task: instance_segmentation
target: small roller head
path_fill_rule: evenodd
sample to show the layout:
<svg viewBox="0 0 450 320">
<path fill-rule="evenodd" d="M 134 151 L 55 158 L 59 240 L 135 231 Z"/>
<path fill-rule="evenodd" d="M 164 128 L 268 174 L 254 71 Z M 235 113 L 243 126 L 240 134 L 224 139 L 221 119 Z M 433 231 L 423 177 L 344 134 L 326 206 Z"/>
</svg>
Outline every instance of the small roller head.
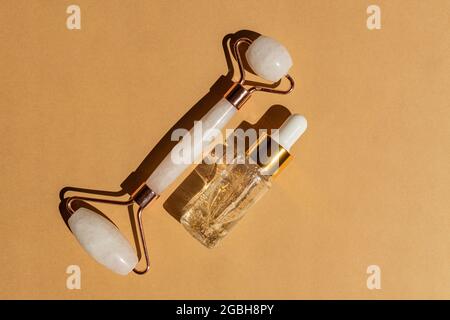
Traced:
<svg viewBox="0 0 450 320">
<path fill-rule="evenodd" d="M 246 58 L 250 66 L 257 75 L 269 81 L 276 82 L 286 75 L 287 75 L 293 63 L 289 53 L 285 47 L 275 40 L 265 36 L 261 36 L 254 40 L 246 51 Z"/>
<path fill-rule="evenodd" d="M 71 230 L 83 248 L 98 262 L 118 274 L 125 275 L 132 271 L 138 262 L 137 255 L 125 237 L 120 232 L 117 227 L 108 220 L 100 215 L 86 208 L 82 207 L 75 211 L 69 219 L 68 223 Z"/>
</svg>

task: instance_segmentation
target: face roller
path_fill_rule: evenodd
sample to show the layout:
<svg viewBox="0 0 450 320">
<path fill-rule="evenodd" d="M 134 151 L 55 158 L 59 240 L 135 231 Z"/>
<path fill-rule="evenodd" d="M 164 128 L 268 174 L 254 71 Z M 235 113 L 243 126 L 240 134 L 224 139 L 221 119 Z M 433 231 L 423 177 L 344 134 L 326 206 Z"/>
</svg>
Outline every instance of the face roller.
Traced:
<svg viewBox="0 0 450 320">
<path fill-rule="evenodd" d="M 143 274 L 149 270 L 150 264 L 142 219 L 142 213 L 144 208 L 155 199 L 188 168 L 191 164 L 179 163 L 173 163 L 170 152 L 140 188 L 126 200 L 119 200 L 74 196 L 66 199 L 66 208 L 71 215 L 68 221 L 69 227 L 81 245 L 96 261 L 119 274 L 125 275 L 132 271 L 138 274 Z M 239 81 L 234 83 L 222 99 L 200 119 L 204 133 L 200 139 L 195 139 L 192 146 L 188 143 L 190 150 L 185 150 L 190 153 L 192 159 L 198 159 L 201 155 L 201 151 L 211 143 L 215 137 L 208 133 L 223 129 L 224 127 L 255 91 L 260 91 L 281 94 L 286 94 L 292 91 L 294 87 L 294 81 L 288 72 L 292 64 L 292 60 L 286 48 L 276 41 L 266 36 L 259 36 L 255 41 L 245 38 L 240 38 L 233 44 L 233 51 L 238 64 L 240 76 Z M 145 269 L 139 271 L 135 268 L 138 262 L 138 258 L 135 251 L 125 237 L 121 234 L 116 226 L 104 217 L 84 207 L 75 210 L 72 204 L 76 201 L 97 202 L 117 205 L 132 206 L 135 202 L 138 206 L 137 215 L 138 227 L 146 263 Z M 243 45 L 249 45 L 246 54 L 246 59 L 249 65 L 257 75 L 266 80 L 273 82 L 279 82 L 285 76 L 291 85 L 287 90 L 274 89 L 273 86 L 260 84 L 247 88 L 245 87 L 246 75 L 239 49 Z M 184 136 L 177 144 L 183 143 Z"/>
</svg>

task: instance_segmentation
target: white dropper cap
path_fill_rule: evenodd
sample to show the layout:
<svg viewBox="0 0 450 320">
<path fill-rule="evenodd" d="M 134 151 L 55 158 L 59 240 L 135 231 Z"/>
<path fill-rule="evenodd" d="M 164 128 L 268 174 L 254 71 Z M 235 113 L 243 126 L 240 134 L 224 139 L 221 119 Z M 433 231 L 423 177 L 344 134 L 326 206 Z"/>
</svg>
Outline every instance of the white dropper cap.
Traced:
<svg viewBox="0 0 450 320">
<path fill-rule="evenodd" d="M 296 114 L 292 114 L 282 125 L 275 133 L 271 135 L 272 139 L 273 139 L 286 150 L 289 151 L 292 146 L 300 137 L 305 131 L 307 127 L 307 122 L 306 118 L 300 115 Z"/>
</svg>

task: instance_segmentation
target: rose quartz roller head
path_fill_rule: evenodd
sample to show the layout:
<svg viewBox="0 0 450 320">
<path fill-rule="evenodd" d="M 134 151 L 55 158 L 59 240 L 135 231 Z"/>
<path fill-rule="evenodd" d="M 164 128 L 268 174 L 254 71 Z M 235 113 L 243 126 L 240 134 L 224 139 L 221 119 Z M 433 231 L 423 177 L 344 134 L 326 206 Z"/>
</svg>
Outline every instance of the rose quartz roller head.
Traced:
<svg viewBox="0 0 450 320">
<path fill-rule="evenodd" d="M 261 77 L 270 81 L 275 82 L 286 76 L 293 63 L 290 55 L 286 48 L 278 42 L 266 36 L 260 36 L 251 44 L 246 53 L 247 60 L 251 68 Z"/>
<path fill-rule="evenodd" d="M 126 275 L 133 270 L 135 273 L 142 274 L 148 271 L 150 264 L 142 220 L 142 211 L 151 201 L 155 199 L 187 169 L 192 164 L 186 163 L 174 163 L 170 152 L 158 166 L 143 185 L 126 201 L 75 196 L 68 198 L 65 205 L 71 215 L 68 221 L 69 227 L 82 246 L 95 260 L 118 274 Z M 233 49 L 239 68 L 240 78 L 220 100 L 201 118 L 203 133 L 200 139 L 194 139 L 193 143 L 184 144 L 185 135 L 174 148 L 182 144 L 193 160 L 197 160 L 201 155 L 201 151 L 211 143 L 216 137 L 210 132 L 216 132 L 222 129 L 250 97 L 254 92 L 259 91 L 280 94 L 286 94 L 292 91 L 294 87 L 294 81 L 288 72 L 292 64 L 291 56 L 285 47 L 275 40 L 262 35 L 253 41 L 246 38 L 240 38 L 233 44 Z M 116 226 L 107 219 L 84 207 L 74 210 L 72 203 L 77 200 L 130 206 L 135 203 L 138 205 L 137 216 L 139 230 L 146 262 L 146 268 L 142 270 L 135 269 L 139 259 L 132 247 Z M 248 45 L 246 53 L 246 59 L 249 65 L 258 76 L 270 82 L 278 82 L 285 76 L 291 85 L 287 90 L 274 89 L 272 85 L 262 85 L 246 87 L 245 72 L 239 50 L 241 45 Z"/>
</svg>

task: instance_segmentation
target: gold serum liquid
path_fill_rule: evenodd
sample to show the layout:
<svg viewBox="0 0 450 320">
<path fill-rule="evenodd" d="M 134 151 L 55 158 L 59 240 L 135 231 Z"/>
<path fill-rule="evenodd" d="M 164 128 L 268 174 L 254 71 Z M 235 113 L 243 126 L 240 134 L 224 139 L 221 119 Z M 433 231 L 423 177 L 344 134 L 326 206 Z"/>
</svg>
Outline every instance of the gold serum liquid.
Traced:
<svg viewBox="0 0 450 320">
<path fill-rule="evenodd" d="M 231 229 L 244 215 L 247 209 L 257 201 L 269 190 L 271 183 L 268 176 L 261 174 L 260 167 L 256 164 L 241 164 L 237 157 L 230 165 L 216 165 L 216 170 L 214 175 L 207 185 L 187 203 L 183 210 L 181 222 L 188 231 L 192 235 L 208 248 L 214 247 L 220 239 L 226 236 Z M 203 172 L 197 172 L 200 176 Z"/>
<path fill-rule="evenodd" d="M 278 130 L 277 135 L 266 136 L 258 141 L 256 145 L 245 155 L 239 155 L 229 164 L 213 164 L 213 170 L 197 170 L 197 174 L 206 182 L 204 186 L 182 209 L 181 223 L 189 233 L 207 247 L 212 248 L 229 233 L 229 232 L 246 213 L 248 209 L 264 195 L 271 187 L 271 177 L 278 173 L 283 163 L 290 157 L 289 150 L 292 145 L 306 129 L 306 119 L 298 115 L 291 115 Z M 260 155 L 265 152 L 267 154 L 269 149 L 274 151 L 263 159 Z"/>
</svg>

